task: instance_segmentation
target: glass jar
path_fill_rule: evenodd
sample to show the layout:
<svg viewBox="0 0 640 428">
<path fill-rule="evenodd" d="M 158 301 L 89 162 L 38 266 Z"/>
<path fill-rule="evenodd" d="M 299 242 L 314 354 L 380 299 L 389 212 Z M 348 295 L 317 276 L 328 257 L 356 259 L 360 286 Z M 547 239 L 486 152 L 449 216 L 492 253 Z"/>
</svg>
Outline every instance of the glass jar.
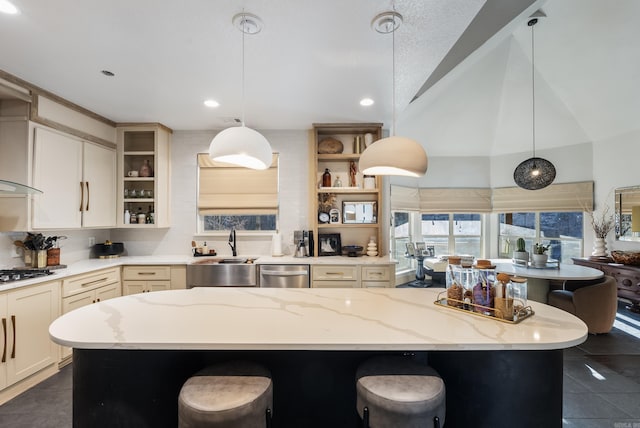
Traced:
<svg viewBox="0 0 640 428">
<path fill-rule="evenodd" d="M 514 310 L 517 312 L 519 308 L 523 308 L 527 306 L 527 288 L 528 290 L 527 278 L 519 277 L 515 276 L 510 279 L 510 284 L 507 288 L 507 296 L 513 297 L 514 303 Z"/>
</svg>

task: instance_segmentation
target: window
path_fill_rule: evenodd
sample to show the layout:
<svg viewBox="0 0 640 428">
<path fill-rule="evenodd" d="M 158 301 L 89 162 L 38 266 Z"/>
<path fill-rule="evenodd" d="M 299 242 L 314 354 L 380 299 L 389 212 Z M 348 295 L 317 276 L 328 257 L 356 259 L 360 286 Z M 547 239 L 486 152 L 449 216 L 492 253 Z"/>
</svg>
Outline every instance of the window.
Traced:
<svg viewBox="0 0 640 428">
<path fill-rule="evenodd" d="M 421 219 L 421 228 L 422 240 L 428 245 L 434 245 L 436 256 L 451 254 L 471 255 L 475 257 L 481 257 L 482 253 L 482 221 L 481 214 L 477 213 L 463 213 L 431 214 L 422 214 Z"/>
<path fill-rule="evenodd" d="M 540 242 L 545 245 L 550 243 L 549 257 L 565 264 L 574 257 L 581 257 L 583 245 L 583 212 L 515 212 L 499 214 L 499 244 L 500 258 L 511 258 L 518 238 L 525 238 L 526 250 L 530 252 L 535 242 Z"/>
<path fill-rule="evenodd" d="M 413 259 L 406 257 L 405 258 L 406 244 L 412 241 L 411 232 L 411 213 L 398 211 L 392 213 L 393 219 L 392 252 L 392 257 L 399 262 L 396 267 L 397 272 L 415 269 Z"/>
<path fill-rule="evenodd" d="M 212 161 L 206 153 L 200 153 L 198 157 L 198 233 L 204 234 L 233 229 L 249 231 L 275 231 L 277 227 L 278 197 L 278 157 L 275 153 L 271 167 L 265 170 L 254 170 L 223 163 Z"/>
</svg>

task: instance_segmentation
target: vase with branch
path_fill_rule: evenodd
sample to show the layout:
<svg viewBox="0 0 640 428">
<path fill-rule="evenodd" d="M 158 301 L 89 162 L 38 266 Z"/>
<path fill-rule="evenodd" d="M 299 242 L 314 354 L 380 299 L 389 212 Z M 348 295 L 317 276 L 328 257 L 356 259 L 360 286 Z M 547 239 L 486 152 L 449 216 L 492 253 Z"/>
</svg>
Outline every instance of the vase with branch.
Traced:
<svg viewBox="0 0 640 428">
<path fill-rule="evenodd" d="M 592 254 L 592 256 L 599 257 L 607 257 L 606 238 L 609 233 L 613 228 L 615 224 L 613 215 L 610 211 L 609 205 L 605 204 L 600 212 L 588 211 L 591 225 L 595 234 L 594 247 Z"/>
</svg>

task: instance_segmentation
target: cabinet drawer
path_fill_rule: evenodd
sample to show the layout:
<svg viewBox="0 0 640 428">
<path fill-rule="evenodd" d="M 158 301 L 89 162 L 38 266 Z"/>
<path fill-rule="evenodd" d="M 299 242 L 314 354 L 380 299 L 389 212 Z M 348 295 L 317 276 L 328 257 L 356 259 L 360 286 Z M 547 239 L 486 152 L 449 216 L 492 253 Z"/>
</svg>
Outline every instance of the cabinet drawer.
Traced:
<svg viewBox="0 0 640 428">
<path fill-rule="evenodd" d="M 123 269 L 123 280 L 171 280 L 171 266 L 125 266 Z"/>
<path fill-rule="evenodd" d="M 62 298 L 86 291 L 93 290 L 102 286 L 120 281 L 120 268 L 110 268 L 86 274 L 74 276 L 69 278 L 63 279 L 63 293 Z"/>
<path fill-rule="evenodd" d="M 389 281 L 391 274 L 391 268 L 386 265 L 382 266 L 362 266 L 362 281 Z"/>
<path fill-rule="evenodd" d="M 336 265 L 332 266 L 312 266 L 312 280 L 346 280 L 357 281 L 358 278 L 357 273 L 357 266 Z"/>
<path fill-rule="evenodd" d="M 362 284 L 362 288 L 385 288 L 389 287 L 389 282 L 387 281 L 363 281 Z"/>
</svg>

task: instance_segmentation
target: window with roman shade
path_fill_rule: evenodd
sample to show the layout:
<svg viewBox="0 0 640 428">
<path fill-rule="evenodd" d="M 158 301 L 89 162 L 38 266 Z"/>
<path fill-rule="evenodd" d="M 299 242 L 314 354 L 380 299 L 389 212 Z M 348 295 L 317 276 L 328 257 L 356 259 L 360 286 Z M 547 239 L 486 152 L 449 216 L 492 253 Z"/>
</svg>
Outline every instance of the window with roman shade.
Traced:
<svg viewBox="0 0 640 428">
<path fill-rule="evenodd" d="M 497 188 L 493 189 L 493 212 L 554 211 L 560 212 L 563 211 L 588 211 L 593 209 L 593 181 L 582 182 L 554 184 L 542 189 L 533 191 L 524 189 L 517 187 Z"/>
<path fill-rule="evenodd" d="M 445 213 L 449 212 L 464 213 L 486 213 L 491 212 L 491 196 L 492 190 L 489 188 L 414 188 L 391 185 L 391 209 L 397 211 L 419 211 L 425 213 Z"/>
<path fill-rule="evenodd" d="M 263 215 L 267 214 L 276 215 L 278 210 L 278 154 L 274 154 L 271 167 L 265 170 L 255 170 L 219 162 L 211 160 L 207 153 L 199 153 L 198 158 L 198 194 L 197 207 L 199 216 L 222 215 Z"/>
</svg>

